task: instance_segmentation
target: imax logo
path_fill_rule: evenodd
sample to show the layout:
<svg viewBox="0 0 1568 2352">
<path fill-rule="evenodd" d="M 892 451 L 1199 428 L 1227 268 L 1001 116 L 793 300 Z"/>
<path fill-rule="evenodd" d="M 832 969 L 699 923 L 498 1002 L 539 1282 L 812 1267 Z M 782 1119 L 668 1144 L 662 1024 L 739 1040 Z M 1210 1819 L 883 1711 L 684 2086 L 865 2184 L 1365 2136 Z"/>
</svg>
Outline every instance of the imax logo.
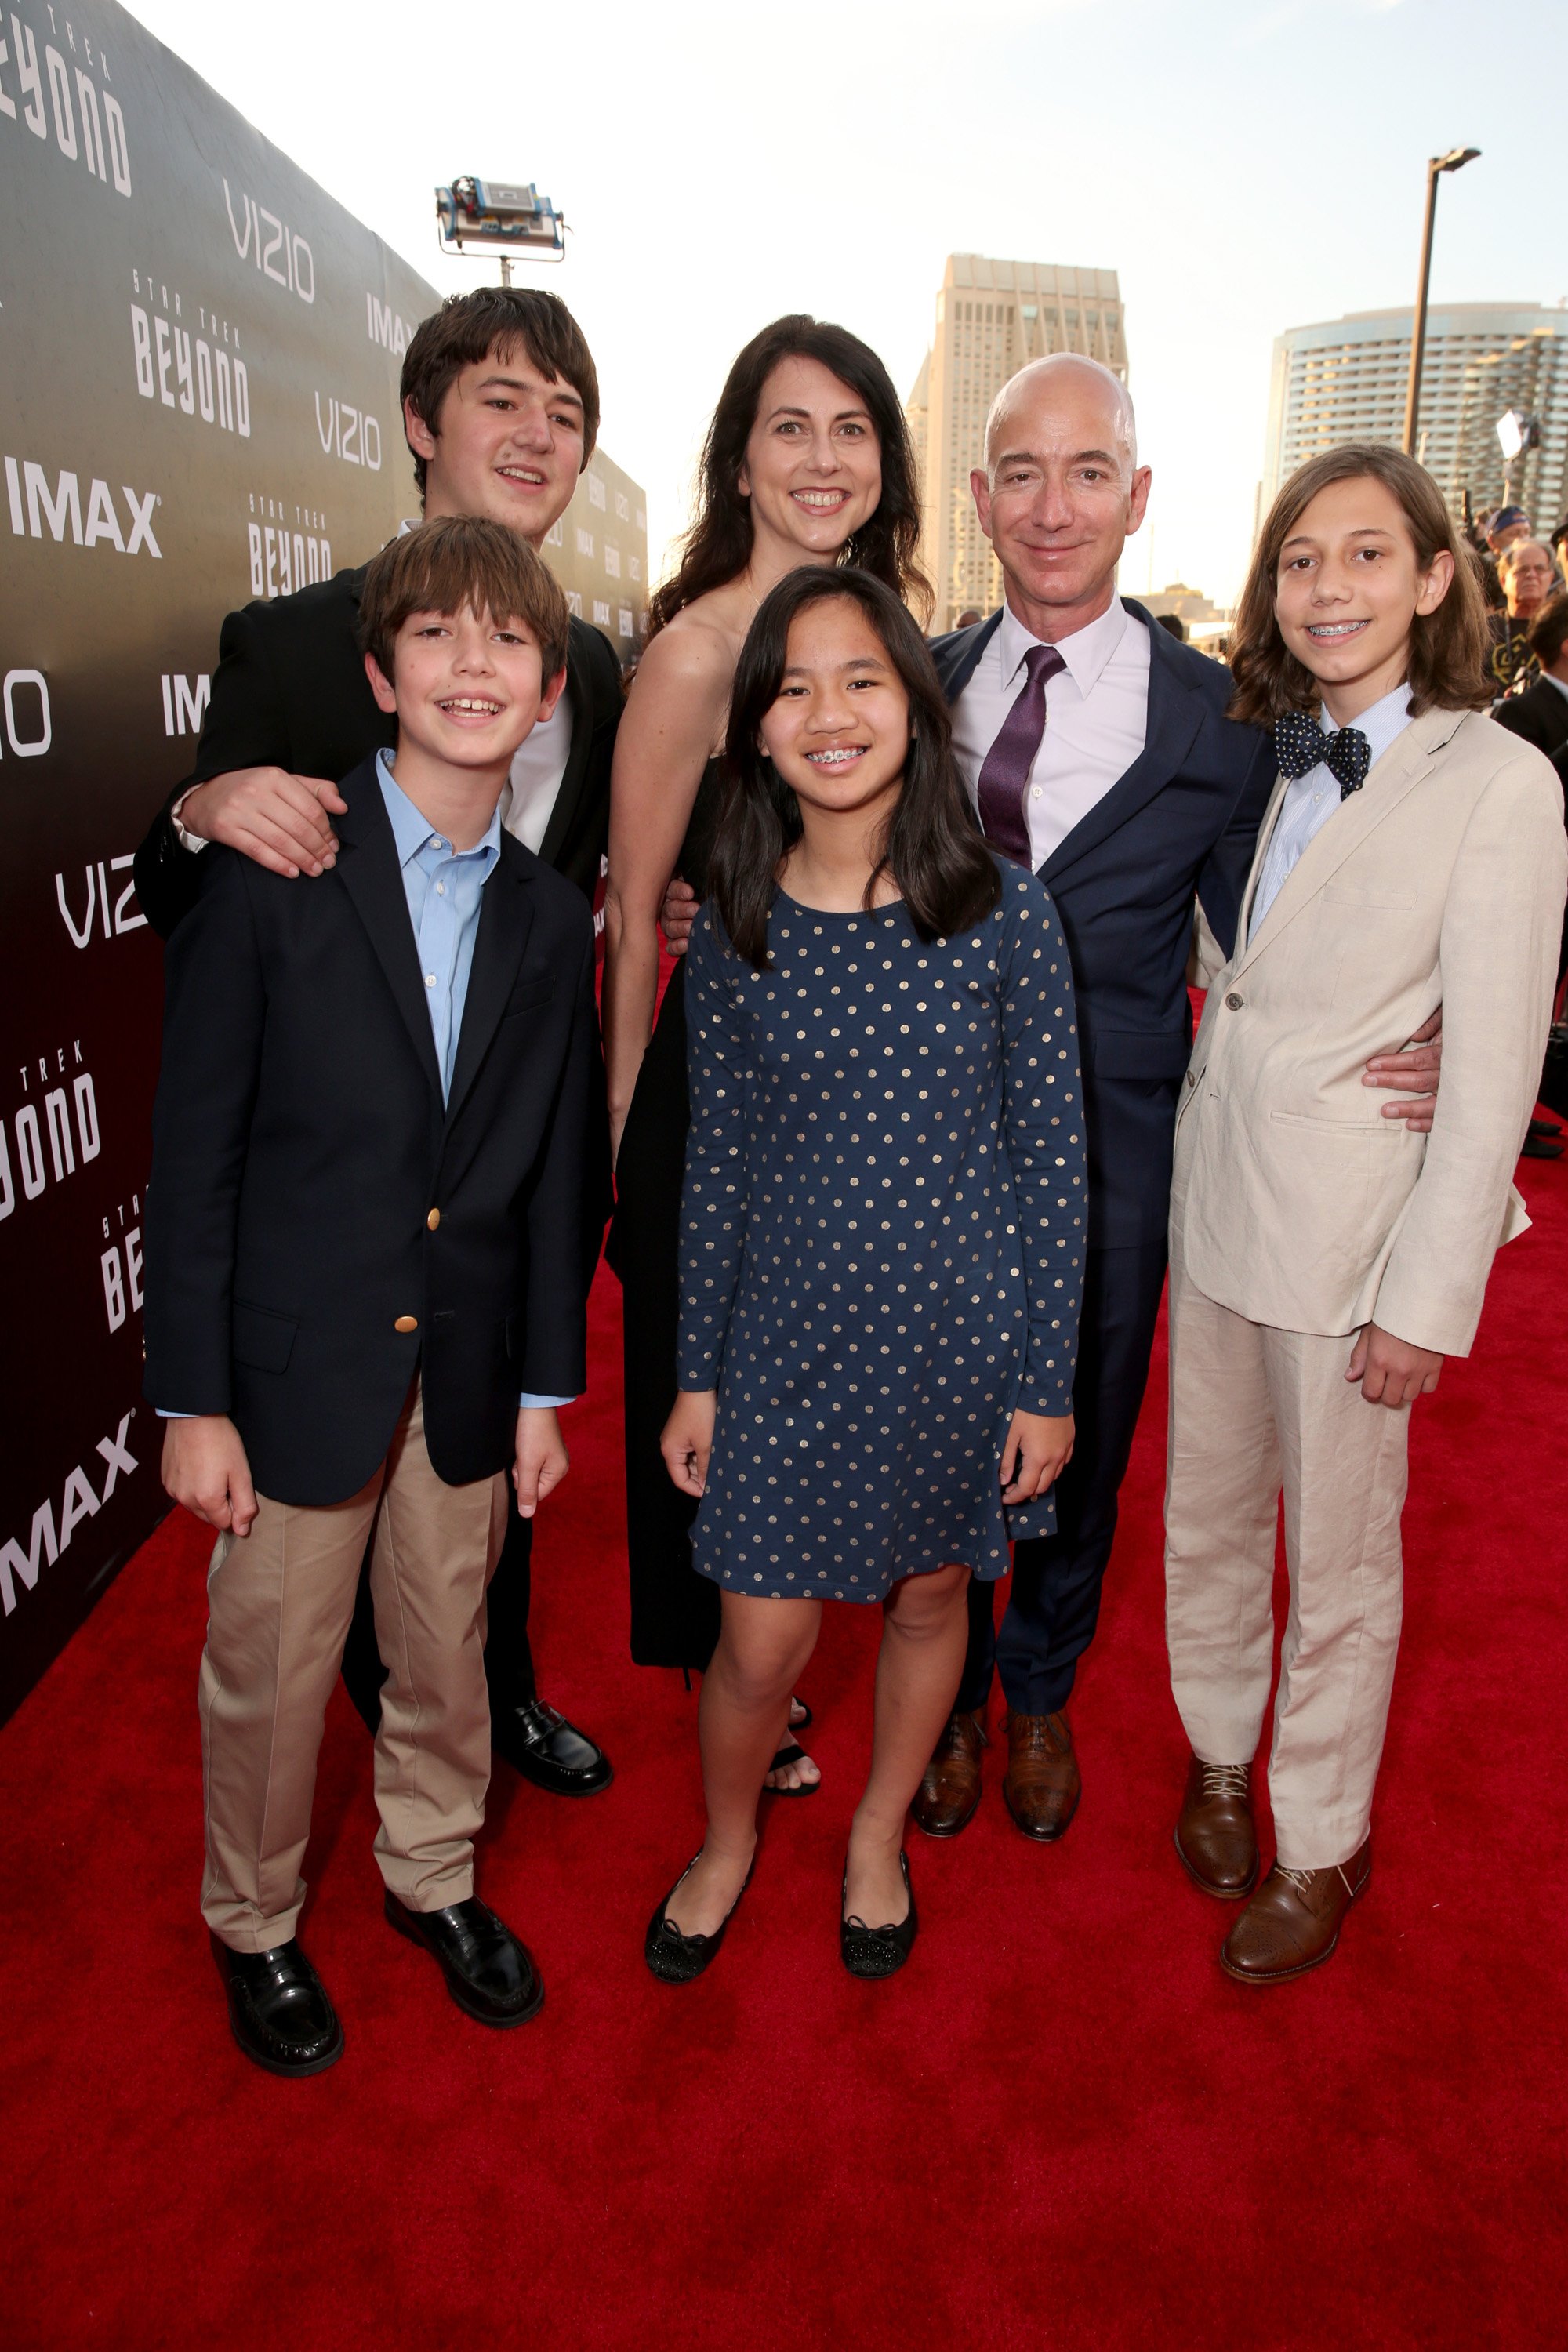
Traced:
<svg viewBox="0 0 1568 2352">
<path fill-rule="evenodd" d="M 103 479 L 93 477 L 89 485 L 85 520 L 78 474 L 61 470 L 51 488 L 48 476 L 37 463 L 5 455 L 4 463 L 11 525 L 15 536 L 44 537 L 46 527 L 56 543 L 64 543 L 68 526 L 73 544 L 89 547 L 105 542 L 125 555 L 144 551 L 155 560 L 162 555 L 153 527 L 153 510 L 160 501 L 157 492 L 140 493 L 125 485 L 121 492 L 126 503 L 127 523 L 123 532 L 110 489 Z"/>
<path fill-rule="evenodd" d="M 370 340 L 399 357 L 403 356 L 416 331 L 414 325 L 401 318 L 389 305 L 384 305 L 374 294 L 367 291 L 367 332 Z"/>
<path fill-rule="evenodd" d="M 28 1551 L 25 1552 L 14 1537 L 0 1549 L 0 1601 L 6 1616 L 17 1607 L 16 1581 L 29 1591 L 36 1590 L 42 1565 L 53 1566 L 69 1545 L 79 1524 L 96 1514 L 110 1499 L 121 1475 L 131 1475 L 139 1468 L 138 1459 L 131 1455 L 125 1444 L 134 1407 L 121 1419 L 116 1435 L 100 1439 L 95 1450 L 108 1469 L 101 1493 L 97 1490 L 84 1467 L 78 1465 L 69 1472 L 64 1483 L 57 1530 L 52 1497 L 47 1497 L 33 1515 Z"/>
</svg>

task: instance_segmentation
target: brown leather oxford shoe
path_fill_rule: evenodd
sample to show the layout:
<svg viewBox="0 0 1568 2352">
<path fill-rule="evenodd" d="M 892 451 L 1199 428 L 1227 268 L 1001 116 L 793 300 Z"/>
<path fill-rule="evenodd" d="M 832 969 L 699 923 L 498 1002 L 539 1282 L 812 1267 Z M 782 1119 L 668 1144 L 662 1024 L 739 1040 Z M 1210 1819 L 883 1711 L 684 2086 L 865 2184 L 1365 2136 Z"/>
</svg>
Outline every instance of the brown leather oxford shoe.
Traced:
<svg viewBox="0 0 1568 2352">
<path fill-rule="evenodd" d="M 1004 1785 L 1005 1801 L 1013 1821 L 1023 1833 L 1039 1842 L 1052 1842 L 1062 1837 L 1076 1811 L 1081 1791 L 1081 1780 L 1067 1717 L 1059 1712 L 1042 1716 L 1009 1713 L 1005 1719 L 1009 1753 Z"/>
<path fill-rule="evenodd" d="M 979 1714 L 956 1711 L 950 1718 L 934 1750 L 910 1810 L 917 1826 L 929 1836 L 940 1838 L 956 1836 L 972 1819 L 979 1804 L 982 1790 L 982 1751 L 990 1743 Z"/>
<path fill-rule="evenodd" d="M 1240 1900 L 1252 1893 L 1258 1878 L 1259 1858 L 1251 1803 L 1249 1764 L 1206 1765 L 1195 1754 L 1191 1758 L 1184 1798 L 1174 1832 L 1175 1850 L 1191 1877 L 1205 1892 L 1223 1900 Z"/>
<path fill-rule="evenodd" d="M 1234 1926 L 1221 1951 L 1221 1966 L 1238 1982 L 1263 1984 L 1289 1980 L 1325 1962 L 1336 1949 L 1344 1916 L 1370 1882 L 1370 1834 L 1357 1853 L 1342 1865 L 1313 1870 L 1289 1870 L 1277 1863 Z"/>
</svg>

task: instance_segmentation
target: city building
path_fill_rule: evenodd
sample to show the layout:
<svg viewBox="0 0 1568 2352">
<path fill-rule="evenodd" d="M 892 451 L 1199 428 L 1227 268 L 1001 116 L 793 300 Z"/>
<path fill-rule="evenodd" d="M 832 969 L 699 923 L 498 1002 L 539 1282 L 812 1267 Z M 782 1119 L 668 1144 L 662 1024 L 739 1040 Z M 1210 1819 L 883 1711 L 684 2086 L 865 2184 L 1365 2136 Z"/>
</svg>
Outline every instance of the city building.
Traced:
<svg viewBox="0 0 1568 2352">
<path fill-rule="evenodd" d="M 1504 501 L 1505 466 L 1496 424 L 1510 410 L 1539 419 L 1542 445 L 1506 468 L 1509 497 L 1527 509 L 1538 528 L 1550 529 L 1568 511 L 1568 310 L 1529 304 L 1435 304 L 1428 312 L 1415 453 L 1439 482 L 1456 517 L 1462 515 L 1467 491 L 1477 517 Z M 1403 431 L 1414 314 L 1408 308 L 1363 313 L 1287 331 L 1275 344 L 1259 520 L 1296 465 L 1350 438 L 1400 445 Z"/>
<path fill-rule="evenodd" d="M 1070 351 L 1098 359 L 1126 381 L 1127 362 L 1123 311 L 1116 272 L 952 254 L 937 294 L 933 341 L 906 404 L 922 496 L 921 562 L 935 589 L 934 632 L 954 626 L 964 610 L 992 611 L 1001 600 L 1000 572 L 974 513 L 969 474 L 982 460 L 985 418 L 996 392 L 1026 361 L 1053 352 Z"/>
<path fill-rule="evenodd" d="M 1213 604 L 1203 592 L 1180 582 L 1167 583 L 1164 589 L 1145 591 L 1126 590 L 1153 615 L 1172 614 L 1187 624 L 1226 621 L 1230 616 Z"/>
</svg>

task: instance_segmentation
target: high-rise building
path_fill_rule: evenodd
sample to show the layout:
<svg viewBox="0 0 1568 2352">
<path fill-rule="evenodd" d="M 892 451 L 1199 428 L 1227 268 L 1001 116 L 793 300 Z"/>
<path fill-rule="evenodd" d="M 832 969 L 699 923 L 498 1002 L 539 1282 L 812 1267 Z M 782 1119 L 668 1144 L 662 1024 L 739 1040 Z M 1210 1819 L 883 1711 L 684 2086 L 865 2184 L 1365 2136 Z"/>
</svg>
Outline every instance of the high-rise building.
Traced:
<svg viewBox="0 0 1568 2352">
<path fill-rule="evenodd" d="M 1457 518 L 1468 490 L 1477 517 L 1503 501 L 1505 466 L 1496 424 L 1510 410 L 1539 419 L 1542 445 L 1507 467 L 1509 497 L 1528 510 L 1538 529 L 1552 529 L 1568 509 L 1568 311 L 1532 304 L 1435 305 L 1428 312 L 1415 453 L 1437 480 Z M 1398 446 L 1402 440 L 1413 321 L 1409 308 L 1364 313 L 1287 331 L 1275 343 L 1260 515 L 1295 467 L 1319 452 L 1352 438 Z"/>
<path fill-rule="evenodd" d="M 964 610 L 990 611 L 1001 599 L 1000 572 L 974 511 L 968 476 L 982 462 L 985 418 L 997 390 L 1027 361 L 1054 352 L 1073 352 L 1100 360 L 1125 382 L 1127 368 L 1123 312 L 1116 273 L 953 254 L 949 257 L 937 299 L 934 340 L 906 404 L 922 492 L 922 562 L 936 591 L 933 629 L 951 628 Z"/>
</svg>

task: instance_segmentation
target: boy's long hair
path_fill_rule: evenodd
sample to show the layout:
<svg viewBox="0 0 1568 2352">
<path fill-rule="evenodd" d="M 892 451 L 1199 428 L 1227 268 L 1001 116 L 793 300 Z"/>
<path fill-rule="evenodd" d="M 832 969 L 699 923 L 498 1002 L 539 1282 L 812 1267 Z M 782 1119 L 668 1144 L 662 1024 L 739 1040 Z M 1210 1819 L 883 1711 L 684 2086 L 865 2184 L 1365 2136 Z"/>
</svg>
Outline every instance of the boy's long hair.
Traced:
<svg viewBox="0 0 1568 2352">
<path fill-rule="evenodd" d="M 952 750 L 948 708 L 924 639 L 897 593 L 880 580 L 861 570 L 802 567 L 776 585 L 760 605 L 741 654 L 734 682 L 725 754 L 724 795 L 710 864 L 710 892 L 735 952 L 760 970 L 766 966 L 768 926 L 779 866 L 804 830 L 798 800 L 760 747 L 760 730 L 781 688 L 793 621 L 813 604 L 837 598 L 858 605 L 878 636 L 909 698 L 911 734 L 901 792 L 862 904 L 870 912 L 879 879 L 890 873 L 921 938 L 945 937 L 988 914 L 1001 897 L 997 867 L 978 827 Z"/>
<path fill-rule="evenodd" d="M 1321 699 L 1321 685 L 1286 646 L 1276 618 L 1277 581 L 1282 546 L 1305 509 L 1324 488 L 1336 482 L 1371 477 L 1387 488 L 1401 507 L 1423 574 L 1441 551 L 1454 556 L 1454 576 L 1447 595 L 1434 612 L 1413 620 L 1408 672 L 1411 710 L 1485 709 L 1493 698 L 1483 671 L 1489 638 L 1483 590 L 1475 557 L 1453 522 L 1436 481 L 1415 460 L 1384 445 L 1349 443 L 1321 454 L 1300 466 L 1280 489 L 1269 511 L 1254 552 L 1230 637 L 1228 660 L 1237 684 L 1229 716 L 1268 728 L 1288 709 L 1314 709 Z"/>
<path fill-rule="evenodd" d="M 901 403 L 881 361 L 867 344 L 841 326 L 793 313 L 763 329 L 738 354 L 728 374 L 706 438 L 700 463 L 697 519 L 684 541 L 678 571 L 649 600 L 650 638 L 685 606 L 738 576 L 750 562 L 753 538 L 750 499 L 740 491 L 738 480 L 767 377 L 784 361 L 797 357 L 815 360 L 858 396 L 872 422 L 879 442 L 882 487 L 878 507 L 839 552 L 838 562 L 870 572 L 923 612 L 931 608 L 931 589 L 916 560 L 921 514 L 912 448 Z"/>
</svg>

